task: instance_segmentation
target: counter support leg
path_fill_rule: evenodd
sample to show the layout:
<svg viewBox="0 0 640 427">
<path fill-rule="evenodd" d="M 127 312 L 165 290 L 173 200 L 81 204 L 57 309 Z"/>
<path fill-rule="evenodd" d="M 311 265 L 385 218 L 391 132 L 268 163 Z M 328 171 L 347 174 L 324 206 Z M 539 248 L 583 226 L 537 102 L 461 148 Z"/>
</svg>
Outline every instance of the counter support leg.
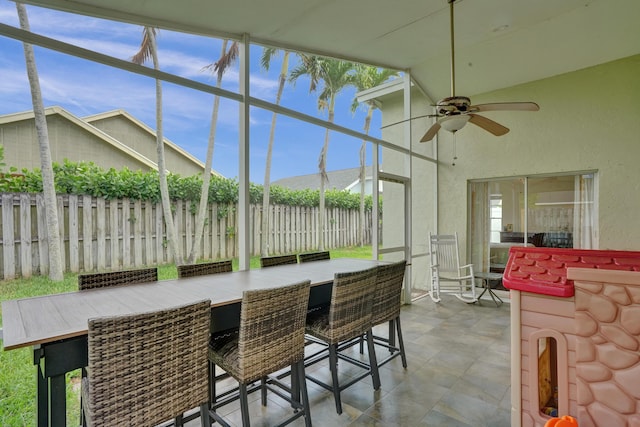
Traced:
<svg viewBox="0 0 640 427">
<path fill-rule="evenodd" d="M 36 366 L 36 373 L 37 379 L 36 383 L 37 387 L 37 406 L 36 410 L 37 426 L 40 427 L 44 427 L 48 425 L 48 384 L 47 380 L 44 376 L 43 370 L 39 363 Z"/>
</svg>

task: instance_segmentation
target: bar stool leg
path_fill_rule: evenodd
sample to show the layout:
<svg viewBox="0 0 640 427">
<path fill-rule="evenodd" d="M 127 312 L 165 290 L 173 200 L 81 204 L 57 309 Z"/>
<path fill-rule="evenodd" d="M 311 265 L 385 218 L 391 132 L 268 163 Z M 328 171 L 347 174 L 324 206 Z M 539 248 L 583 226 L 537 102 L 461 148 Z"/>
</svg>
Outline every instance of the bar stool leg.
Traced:
<svg viewBox="0 0 640 427">
<path fill-rule="evenodd" d="M 397 331 L 398 341 L 398 346 L 400 350 L 401 357 L 403 368 L 407 369 L 407 361 L 406 356 L 401 328 L 400 317 L 398 316 L 395 320 L 396 327 Z"/>
<path fill-rule="evenodd" d="M 378 368 L 377 358 L 375 352 L 375 348 L 372 331 L 370 328 L 366 333 L 368 347 L 370 368 L 373 381 L 373 386 L 374 390 L 378 390 L 381 385 Z"/>
<path fill-rule="evenodd" d="M 333 389 L 334 399 L 335 399 L 336 411 L 338 414 L 342 414 L 342 409 L 340 391 L 340 387 L 338 379 L 337 365 L 338 363 L 337 348 L 337 344 L 331 344 L 329 347 L 329 363 L 331 372 Z"/>
<path fill-rule="evenodd" d="M 242 422 L 242 426 L 249 426 L 250 424 L 248 400 L 247 384 L 243 383 L 239 385 L 239 397 L 241 410 Z"/>
</svg>

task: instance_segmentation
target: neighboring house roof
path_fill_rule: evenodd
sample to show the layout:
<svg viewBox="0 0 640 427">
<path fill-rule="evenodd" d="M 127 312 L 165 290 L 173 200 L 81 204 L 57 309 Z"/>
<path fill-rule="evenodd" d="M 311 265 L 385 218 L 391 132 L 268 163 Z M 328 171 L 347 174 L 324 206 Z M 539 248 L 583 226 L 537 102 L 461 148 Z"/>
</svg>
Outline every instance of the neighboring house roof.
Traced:
<svg viewBox="0 0 640 427">
<path fill-rule="evenodd" d="M 328 189 L 348 190 L 355 186 L 359 181 L 360 167 L 331 171 L 327 172 L 328 182 L 325 186 Z M 320 173 L 303 175 L 279 179 L 270 184 L 276 185 L 294 190 L 301 190 L 305 189 L 318 190 L 320 186 Z M 370 171 L 372 167 L 368 166 L 365 180 L 371 179 Z"/>
</svg>

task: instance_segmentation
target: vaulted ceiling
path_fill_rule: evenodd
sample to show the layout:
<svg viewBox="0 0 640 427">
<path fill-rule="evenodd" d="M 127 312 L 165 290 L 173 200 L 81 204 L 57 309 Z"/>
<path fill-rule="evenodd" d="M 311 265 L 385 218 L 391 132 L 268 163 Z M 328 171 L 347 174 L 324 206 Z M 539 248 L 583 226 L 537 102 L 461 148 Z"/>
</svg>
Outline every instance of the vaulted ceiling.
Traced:
<svg viewBox="0 0 640 427">
<path fill-rule="evenodd" d="M 101 17 L 223 37 L 236 38 L 247 32 L 253 42 L 321 54 L 403 70 L 410 70 L 416 83 L 434 100 L 448 96 L 450 91 L 449 44 L 449 6 L 447 0 L 200 0 L 136 0 L 26 0 L 27 3 Z M 456 92 L 468 96 L 572 71 L 640 53 L 640 0 L 459 0 L 455 2 L 456 52 Z"/>
</svg>

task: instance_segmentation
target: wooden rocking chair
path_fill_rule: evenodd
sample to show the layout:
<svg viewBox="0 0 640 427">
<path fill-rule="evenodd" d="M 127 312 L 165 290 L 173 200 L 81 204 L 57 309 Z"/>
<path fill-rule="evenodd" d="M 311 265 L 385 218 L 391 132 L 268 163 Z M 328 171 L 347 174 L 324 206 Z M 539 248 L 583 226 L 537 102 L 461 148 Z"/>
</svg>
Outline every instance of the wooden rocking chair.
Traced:
<svg viewBox="0 0 640 427">
<path fill-rule="evenodd" d="M 429 232 L 431 271 L 431 283 L 430 296 L 435 303 L 440 302 L 442 293 L 450 293 L 454 295 L 464 302 L 469 303 L 475 303 L 477 299 L 475 290 L 473 264 L 460 266 L 459 256 L 458 239 L 457 233 L 450 235 L 433 235 Z"/>
</svg>

